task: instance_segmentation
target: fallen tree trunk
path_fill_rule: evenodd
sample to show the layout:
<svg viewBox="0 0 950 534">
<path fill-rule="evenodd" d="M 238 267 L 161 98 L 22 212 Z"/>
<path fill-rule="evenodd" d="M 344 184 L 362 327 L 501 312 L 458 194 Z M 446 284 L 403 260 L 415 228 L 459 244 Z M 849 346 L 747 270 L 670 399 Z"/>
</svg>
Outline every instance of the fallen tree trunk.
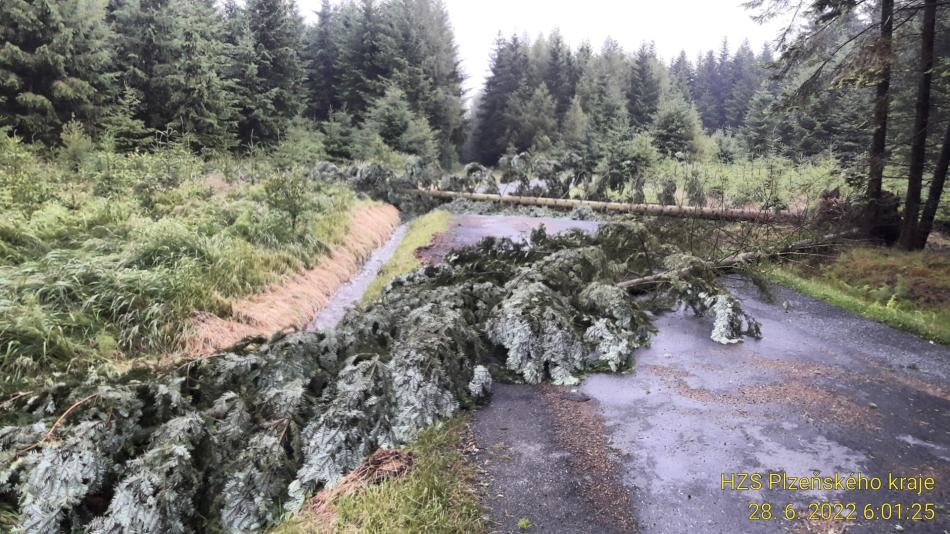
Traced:
<svg viewBox="0 0 950 534">
<path fill-rule="evenodd" d="M 653 285 L 674 279 L 710 270 L 720 272 L 728 271 L 739 266 L 768 259 L 773 259 L 788 254 L 812 248 L 829 245 L 838 240 L 856 234 L 856 230 L 826 235 L 819 239 L 797 241 L 787 246 L 759 251 L 746 252 L 732 255 L 711 264 L 698 264 L 619 282 L 617 286 L 626 290 Z"/>
<path fill-rule="evenodd" d="M 745 221 L 762 223 L 779 222 L 794 223 L 801 222 L 803 215 L 797 213 L 764 211 L 744 209 L 726 209 L 686 206 L 672 206 L 656 204 L 643 204 L 536 197 L 516 196 L 416 189 L 404 189 L 399 192 L 439 198 L 452 199 L 459 198 L 476 201 L 486 201 L 520 205 L 539 206 L 553 208 L 571 209 L 584 206 L 594 210 L 631 213 L 654 216 L 661 216 L 718 220 Z"/>
</svg>

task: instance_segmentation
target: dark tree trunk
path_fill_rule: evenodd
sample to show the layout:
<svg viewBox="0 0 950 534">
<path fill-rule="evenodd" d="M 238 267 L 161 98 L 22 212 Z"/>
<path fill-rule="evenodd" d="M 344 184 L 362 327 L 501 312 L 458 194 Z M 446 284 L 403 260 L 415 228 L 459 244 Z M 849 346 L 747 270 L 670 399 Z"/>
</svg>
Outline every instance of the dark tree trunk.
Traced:
<svg viewBox="0 0 950 534">
<path fill-rule="evenodd" d="M 890 99 L 889 93 L 891 72 L 893 19 L 894 0 L 881 0 L 880 39 L 880 55 L 882 62 L 881 77 L 876 87 L 876 94 L 873 119 L 874 129 L 869 155 L 869 174 L 867 186 L 868 210 L 865 217 L 865 233 L 872 234 L 880 219 L 880 204 L 882 189 L 882 180 L 885 161 L 888 114 Z"/>
<path fill-rule="evenodd" d="M 918 239 L 916 245 L 920 249 L 924 248 L 932 228 L 939 202 L 942 195 L 946 179 L 950 165 L 950 121 L 948 123 L 941 150 L 929 189 L 928 198 L 923 210 L 918 228 Z"/>
<path fill-rule="evenodd" d="M 914 249 L 917 243 L 917 231 L 922 181 L 926 152 L 926 140 L 929 115 L 931 82 L 934 59 L 935 28 L 937 0 L 925 0 L 921 42 L 920 73 L 919 84 L 915 112 L 915 118 L 910 159 L 910 165 L 901 232 L 899 243 L 900 247 L 909 250 Z"/>
</svg>

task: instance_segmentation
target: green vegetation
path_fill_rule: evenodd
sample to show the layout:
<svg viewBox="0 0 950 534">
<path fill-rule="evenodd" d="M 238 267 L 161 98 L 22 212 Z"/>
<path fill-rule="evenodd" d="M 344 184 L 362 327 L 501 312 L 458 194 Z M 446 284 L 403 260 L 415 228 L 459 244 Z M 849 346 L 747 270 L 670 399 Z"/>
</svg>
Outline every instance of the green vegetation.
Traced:
<svg viewBox="0 0 950 534">
<path fill-rule="evenodd" d="M 405 532 L 432 533 L 477 533 L 486 531 L 477 495 L 469 485 L 474 476 L 472 467 L 461 451 L 466 446 L 468 418 L 461 416 L 447 421 L 440 427 L 429 429 L 407 448 L 413 454 L 414 462 L 410 471 L 403 476 L 361 488 L 354 495 L 341 495 L 328 504 L 337 513 L 336 524 L 332 526 L 309 524 L 306 513 L 272 530 L 270 534 L 303 534 L 313 532 L 364 532 L 387 533 Z"/>
<path fill-rule="evenodd" d="M 8 127 L 23 138 L 50 146 L 58 145 L 65 125 L 73 119 L 98 142 L 110 137 L 120 150 L 151 149 L 170 140 L 184 143 L 195 152 L 249 150 L 276 145 L 287 139 L 301 115 L 321 122 L 334 145 L 335 155 L 349 159 L 375 159 L 380 153 L 407 152 L 448 167 L 458 163 L 464 124 L 460 70 L 445 6 L 433 0 L 414 2 L 323 2 L 317 23 L 306 25 L 293 0 L 202 1 L 184 0 L 113 1 L 98 0 L 26 1 L 0 1 L 0 27 L 5 52 L 0 55 L 0 127 Z M 347 110 L 331 122 L 331 110 Z"/>
<path fill-rule="evenodd" d="M 51 159 L 13 137 L 0 135 L 0 274 L 0 369 L 8 385 L 30 376 L 53 371 L 80 370 L 90 365 L 173 351 L 179 347 L 194 311 L 208 311 L 227 318 L 230 298 L 252 293 L 285 274 L 310 266 L 331 246 L 341 242 L 347 230 L 347 213 L 357 198 L 346 186 L 307 179 L 300 167 L 282 168 L 267 157 L 200 159 L 180 143 L 153 152 L 120 154 L 108 148 L 96 149 L 88 138 L 66 139 L 67 146 Z"/>
<path fill-rule="evenodd" d="M 525 518 L 521 518 L 518 522 L 518 528 L 521 530 L 526 530 L 530 528 L 531 527 L 531 523 L 529 519 Z"/>
<path fill-rule="evenodd" d="M 838 255 L 825 261 L 814 263 L 794 263 L 777 266 L 770 271 L 770 276 L 778 282 L 819 299 L 882 323 L 911 332 L 945 344 L 950 344 L 950 254 L 928 251 L 910 252 L 872 247 L 853 247 L 845 250 Z"/>
<path fill-rule="evenodd" d="M 375 300 L 392 280 L 419 267 L 421 263 L 415 255 L 415 251 L 430 244 L 434 236 L 447 230 L 451 214 L 442 210 L 436 210 L 419 217 L 410 222 L 409 228 L 394 254 L 383 266 L 377 276 L 368 287 L 362 298 L 361 302 L 365 304 Z"/>
</svg>

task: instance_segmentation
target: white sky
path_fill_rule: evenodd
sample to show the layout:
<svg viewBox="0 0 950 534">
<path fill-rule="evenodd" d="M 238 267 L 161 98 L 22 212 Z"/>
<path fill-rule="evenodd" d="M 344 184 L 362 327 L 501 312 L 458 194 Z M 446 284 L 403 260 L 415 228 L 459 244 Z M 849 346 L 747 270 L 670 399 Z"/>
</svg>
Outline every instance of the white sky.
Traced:
<svg viewBox="0 0 950 534">
<path fill-rule="evenodd" d="M 470 97 L 481 86 L 488 72 L 490 53 L 499 30 L 506 37 L 513 33 L 526 34 L 532 38 L 557 28 L 573 48 L 588 39 L 596 51 L 608 36 L 613 37 L 628 51 L 636 50 L 642 42 L 654 41 L 660 55 L 666 63 L 683 49 L 693 61 L 700 50 L 718 50 L 723 38 L 728 38 L 732 51 L 746 38 L 757 54 L 765 42 L 772 42 L 786 21 L 776 20 L 761 26 L 751 19 L 751 13 L 741 6 L 741 0 L 444 0 L 453 25 L 464 72 L 467 78 L 465 85 Z M 301 13 L 310 21 L 315 21 L 320 0 L 297 0 Z"/>
</svg>

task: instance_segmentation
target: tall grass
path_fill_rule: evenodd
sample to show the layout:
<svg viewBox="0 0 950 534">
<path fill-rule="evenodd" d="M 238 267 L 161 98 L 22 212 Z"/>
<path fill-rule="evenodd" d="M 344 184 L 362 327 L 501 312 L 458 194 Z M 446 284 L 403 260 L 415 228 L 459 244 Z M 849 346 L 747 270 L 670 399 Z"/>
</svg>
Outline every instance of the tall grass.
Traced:
<svg viewBox="0 0 950 534">
<path fill-rule="evenodd" d="M 950 257 L 943 253 L 928 251 L 911 252 L 877 247 L 854 247 L 842 251 L 838 256 L 811 263 L 787 263 L 773 268 L 769 275 L 776 281 L 819 299 L 879 322 L 914 333 L 929 339 L 950 345 Z"/>
<path fill-rule="evenodd" d="M 81 368 L 97 362 L 177 350 L 196 311 L 210 311 L 225 317 L 230 313 L 229 299 L 253 293 L 284 274 L 310 266 L 333 245 L 344 240 L 355 195 L 343 186 L 307 181 L 305 192 L 310 208 L 293 229 L 286 213 L 268 203 L 263 184 L 277 173 L 303 173 L 295 168 L 285 169 L 263 157 L 244 167 L 200 159 L 178 146 L 151 153 L 116 154 L 104 150 L 85 155 L 77 169 L 36 153 L 4 134 L 0 139 L 0 186 L 0 371 L 8 385 L 32 376 Z"/>
<path fill-rule="evenodd" d="M 429 245 L 434 236 L 447 230 L 451 216 L 448 212 L 441 210 L 436 210 L 421 216 L 411 221 L 408 231 L 389 260 L 382 266 L 376 277 L 368 286 L 361 299 L 361 303 L 368 303 L 377 298 L 392 280 L 421 266 L 421 262 L 415 257 L 415 251 L 419 248 Z"/>
</svg>

